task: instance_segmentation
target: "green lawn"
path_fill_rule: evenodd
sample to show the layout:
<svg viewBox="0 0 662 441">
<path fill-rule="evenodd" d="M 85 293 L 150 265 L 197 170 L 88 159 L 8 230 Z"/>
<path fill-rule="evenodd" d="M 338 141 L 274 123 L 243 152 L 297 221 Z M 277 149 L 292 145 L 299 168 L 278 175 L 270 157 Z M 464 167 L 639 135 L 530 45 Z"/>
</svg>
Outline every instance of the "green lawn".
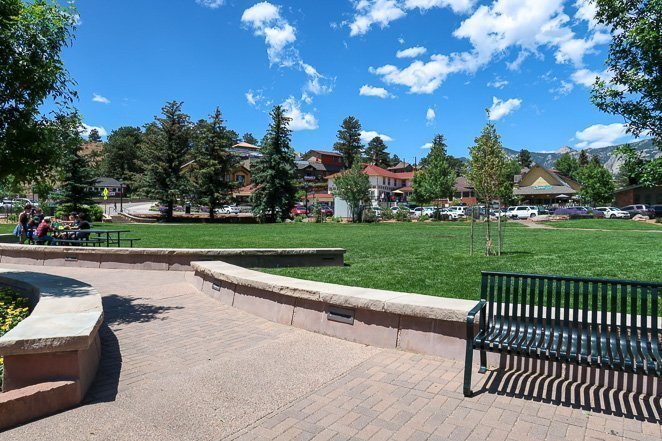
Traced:
<svg viewBox="0 0 662 441">
<path fill-rule="evenodd" d="M 602 231 L 581 231 L 558 228 L 535 229 L 509 223 L 506 230 L 505 255 L 500 257 L 469 256 L 469 229 L 466 224 L 454 223 L 310 224 L 289 223 L 269 225 L 236 225 L 226 224 L 204 225 L 128 225 L 132 237 L 141 237 L 140 247 L 206 247 L 210 248 L 255 247 L 341 247 L 347 250 L 346 267 L 268 269 L 270 273 L 335 283 L 451 297 L 475 299 L 479 296 L 480 270 L 490 270 L 658 281 L 662 280 L 662 234 L 652 232 Z M 9 232 L 13 226 L 1 226 L 0 232 Z"/>
<path fill-rule="evenodd" d="M 576 228 L 595 229 L 618 230 L 657 230 L 662 232 L 662 223 L 656 223 L 654 224 L 626 219 L 575 219 L 577 220 L 572 220 L 549 222 L 541 222 L 555 228 Z"/>
</svg>

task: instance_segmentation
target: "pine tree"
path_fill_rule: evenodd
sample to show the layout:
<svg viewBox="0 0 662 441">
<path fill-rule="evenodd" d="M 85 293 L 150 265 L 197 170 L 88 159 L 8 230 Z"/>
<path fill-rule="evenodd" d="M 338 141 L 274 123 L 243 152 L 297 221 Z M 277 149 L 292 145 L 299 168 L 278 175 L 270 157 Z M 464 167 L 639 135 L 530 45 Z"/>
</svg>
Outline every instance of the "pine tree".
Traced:
<svg viewBox="0 0 662 441">
<path fill-rule="evenodd" d="M 382 168 L 388 168 L 390 165 L 390 157 L 387 151 L 386 152 L 387 147 L 383 141 L 381 137 L 377 136 L 370 141 L 365 151 L 365 156 L 368 162 Z"/>
<path fill-rule="evenodd" d="M 363 146 L 361 142 L 361 124 L 355 117 L 349 116 L 343 120 L 341 127 L 337 133 L 338 142 L 334 143 L 334 149 L 344 156 L 345 162 L 347 168 L 351 168 L 355 162 L 360 160 L 361 153 L 363 149 Z"/>
<path fill-rule="evenodd" d="M 527 149 L 523 149 L 519 152 L 518 157 L 518 163 L 519 163 L 521 167 L 525 167 L 528 168 L 531 166 L 532 162 L 532 158 L 530 153 Z"/>
<path fill-rule="evenodd" d="M 252 133 L 248 132 L 242 136 L 242 141 L 249 144 L 257 146 L 259 146 L 259 142 L 258 139 L 253 136 Z"/>
<path fill-rule="evenodd" d="M 98 143 L 102 143 L 102 139 L 97 129 L 93 128 L 94 129 L 91 129 L 88 135 L 88 142 Z"/>
<path fill-rule="evenodd" d="M 192 176 L 193 189 L 196 199 L 202 204 L 208 206 L 210 219 L 214 218 L 215 211 L 230 195 L 233 185 L 227 178 L 236 164 L 237 159 L 230 150 L 233 144 L 233 140 L 225 126 L 220 109 L 216 108 L 214 114 L 210 116 L 209 121 L 201 120 L 196 124 L 192 155 L 195 161 Z"/>
<path fill-rule="evenodd" d="M 62 190 L 63 195 L 61 202 L 73 211 L 79 212 L 83 205 L 91 205 L 93 202 L 93 194 L 90 189 L 94 183 L 94 178 L 92 175 L 88 160 L 82 153 L 83 140 L 79 134 L 80 120 L 77 114 L 69 116 L 59 116 L 56 120 L 59 127 L 59 142 L 65 152 L 60 163 Z"/>
<path fill-rule="evenodd" d="M 139 127 L 124 126 L 112 131 L 107 140 L 103 146 L 100 168 L 103 175 L 113 177 L 120 180 L 124 184 L 128 184 L 130 188 L 135 188 L 140 180 L 139 178 L 144 171 L 146 162 L 143 157 L 142 146 L 142 141 L 143 133 Z"/>
<path fill-rule="evenodd" d="M 256 187 L 251 197 L 254 215 L 262 222 L 274 222 L 278 219 L 285 220 L 289 215 L 295 201 L 296 188 L 295 184 L 296 174 L 294 161 L 295 157 L 294 152 L 290 145 L 291 133 L 289 126 L 290 118 L 286 117 L 282 106 L 275 106 L 270 113 L 272 121 L 263 140 L 260 151 L 262 155 L 254 164 L 252 178 L 252 184 Z"/>
<path fill-rule="evenodd" d="M 447 154 L 447 147 L 443 135 L 438 134 L 434 138 L 430 152 L 426 157 L 426 168 L 422 171 L 415 173 L 413 180 L 413 197 L 417 202 L 422 204 L 437 200 L 444 198 L 450 198 L 454 192 L 455 182 L 457 176 Z"/>
<path fill-rule="evenodd" d="M 166 205 L 166 220 L 172 221 L 175 202 L 188 192 L 189 182 L 182 170 L 182 166 L 187 162 L 191 150 L 192 130 L 189 116 L 182 112 L 182 103 L 175 101 L 166 103 L 162 110 L 162 117 L 155 117 L 155 121 L 146 126 L 144 138 L 144 145 L 146 168 L 144 190 L 149 196 L 154 197 Z"/>
<path fill-rule="evenodd" d="M 390 159 L 390 166 L 393 167 L 400 163 L 401 161 L 401 160 L 397 154 L 393 154 L 393 155 Z"/>
<path fill-rule="evenodd" d="M 578 159 L 578 163 L 580 168 L 586 167 L 589 164 L 590 160 L 589 156 L 586 150 L 581 150 Z"/>
<path fill-rule="evenodd" d="M 475 145 L 470 148 L 470 156 L 468 177 L 479 196 L 483 198 L 488 209 L 492 206 L 492 201 L 502 195 L 504 187 L 509 182 L 508 169 L 508 162 L 498 134 L 494 125 L 489 119 L 480 136 L 475 139 Z M 486 256 L 492 255 L 489 214 L 486 219 Z"/>
</svg>

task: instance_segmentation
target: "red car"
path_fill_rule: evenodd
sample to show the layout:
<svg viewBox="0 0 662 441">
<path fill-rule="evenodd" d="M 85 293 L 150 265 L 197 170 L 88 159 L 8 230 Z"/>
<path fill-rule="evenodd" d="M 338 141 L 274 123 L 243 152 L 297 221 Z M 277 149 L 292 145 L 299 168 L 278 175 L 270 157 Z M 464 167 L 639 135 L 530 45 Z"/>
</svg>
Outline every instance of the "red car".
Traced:
<svg viewBox="0 0 662 441">
<path fill-rule="evenodd" d="M 291 209 L 291 212 L 292 216 L 303 215 L 307 215 L 306 209 L 305 206 L 298 204 Z"/>
</svg>

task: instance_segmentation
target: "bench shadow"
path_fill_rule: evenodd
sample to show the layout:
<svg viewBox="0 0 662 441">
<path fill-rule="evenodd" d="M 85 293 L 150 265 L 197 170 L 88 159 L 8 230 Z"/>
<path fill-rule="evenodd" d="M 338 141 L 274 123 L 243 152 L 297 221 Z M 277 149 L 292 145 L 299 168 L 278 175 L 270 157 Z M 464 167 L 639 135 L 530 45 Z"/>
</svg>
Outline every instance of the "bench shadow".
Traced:
<svg viewBox="0 0 662 441">
<path fill-rule="evenodd" d="M 182 309 L 180 306 L 159 306 L 147 303 L 139 302 L 144 299 L 112 294 L 102 297 L 103 310 L 104 310 L 105 323 L 109 325 L 119 324 L 140 323 L 144 323 L 156 320 L 164 320 L 168 318 L 161 316 L 171 310 Z"/>
<path fill-rule="evenodd" d="M 509 356 L 507 362 L 502 359 L 500 368 L 488 371 L 480 389 L 475 390 L 475 395 L 486 393 L 499 395 L 577 409 L 589 412 L 609 415 L 658 424 L 662 424 L 662 396 L 659 392 L 662 385 L 662 379 L 651 377 L 638 377 L 622 372 L 599 370 L 592 368 L 573 366 L 572 373 L 566 372 L 563 364 L 527 359 L 523 361 Z M 657 387 L 658 394 L 651 392 Z M 644 388 L 648 393 L 643 392 Z"/>
</svg>

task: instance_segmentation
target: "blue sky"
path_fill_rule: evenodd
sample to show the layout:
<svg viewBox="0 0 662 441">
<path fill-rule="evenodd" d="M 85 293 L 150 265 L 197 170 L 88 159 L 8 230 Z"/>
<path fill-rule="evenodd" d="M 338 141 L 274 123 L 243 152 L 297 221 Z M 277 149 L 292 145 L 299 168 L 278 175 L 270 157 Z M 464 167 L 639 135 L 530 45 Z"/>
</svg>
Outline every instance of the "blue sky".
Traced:
<svg viewBox="0 0 662 441">
<path fill-rule="evenodd" d="M 285 0 L 266 2 L 239 0 L 185 0 L 158 2 L 146 0 L 78 1 L 80 20 L 73 46 L 64 52 L 65 63 L 78 84 L 80 110 L 86 124 L 108 132 L 123 125 L 141 125 L 152 120 L 167 100 L 184 101 L 184 109 L 195 120 L 206 117 L 219 105 L 230 127 L 240 133 L 251 132 L 260 139 L 269 123 L 268 112 L 274 104 L 284 104 L 293 119 L 293 146 L 298 151 L 332 148 L 341 119 L 352 114 L 362 122 L 366 140 L 375 134 L 384 135 L 391 152 L 412 161 L 427 154 L 425 146 L 437 132 L 446 135 L 450 153 L 463 157 L 486 121 L 485 108 L 490 108 L 505 147 L 535 151 L 554 150 L 564 145 L 582 148 L 609 145 L 630 140 L 621 117 L 601 113 L 590 103 L 590 84 L 596 75 L 609 78 L 604 66 L 610 33 L 594 21 L 591 6 L 584 0 Z"/>
</svg>

